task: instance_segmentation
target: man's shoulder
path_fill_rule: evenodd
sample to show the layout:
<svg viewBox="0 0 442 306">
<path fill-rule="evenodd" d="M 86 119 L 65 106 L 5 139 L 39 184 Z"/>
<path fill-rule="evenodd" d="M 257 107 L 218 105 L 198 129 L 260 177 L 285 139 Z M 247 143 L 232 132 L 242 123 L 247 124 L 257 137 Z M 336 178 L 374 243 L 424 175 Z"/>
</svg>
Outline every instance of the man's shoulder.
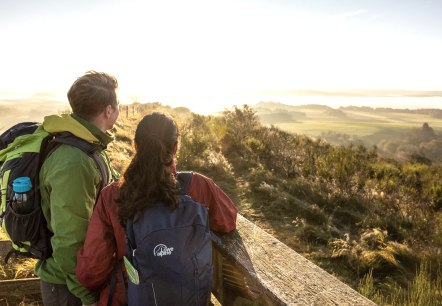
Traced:
<svg viewBox="0 0 442 306">
<path fill-rule="evenodd" d="M 52 156 L 56 156 L 61 157 L 59 156 L 66 155 L 72 157 L 77 157 L 80 159 L 84 158 L 88 156 L 86 152 L 83 151 L 79 148 L 73 145 L 67 144 L 60 144 L 54 151 L 51 155 Z"/>
<path fill-rule="evenodd" d="M 85 152 L 78 148 L 74 146 L 66 144 L 61 144 L 47 157 L 43 165 L 53 165 L 57 167 L 65 167 L 70 165 L 74 166 L 87 165 L 91 167 L 95 167 L 94 162 Z"/>
</svg>

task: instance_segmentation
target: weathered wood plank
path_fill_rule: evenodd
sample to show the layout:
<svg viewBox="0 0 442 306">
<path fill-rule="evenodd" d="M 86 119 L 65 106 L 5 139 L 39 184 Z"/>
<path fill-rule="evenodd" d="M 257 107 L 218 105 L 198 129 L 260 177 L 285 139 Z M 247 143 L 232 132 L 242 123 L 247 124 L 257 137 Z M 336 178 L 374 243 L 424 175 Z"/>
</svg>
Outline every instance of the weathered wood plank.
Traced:
<svg viewBox="0 0 442 306">
<path fill-rule="evenodd" d="M 22 297 L 26 294 L 28 295 L 32 294 L 36 294 L 40 293 L 40 278 L 29 278 L 25 279 L 6 280 L 0 281 L 0 297 L 9 297 L 13 296 L 18 297 Z"/>
<path fill-rule="evenodd" d="M 375 305 L 372 301 L 368 300 L 350 287 L 297 253 L 281 242 L 242 216 L 238 215 L 237 230 L 222 237 L 222 244 L 215 244 L 215 252 L 220 254 L 216 258 L 221 258 L 234 265 L 241 275 L 243 281 L 238 277 L 238 273 L 229 268 L 222 269 L 223 276 L 222 287 L 229 287 L 231 282 L 235 283 L 234 287 L 242 286 L 242 290 L 240 295 L 246 293 L 249 299 L 257 304 L 274 305 Z M 232 293 L 226 293 L 226 289 L 214 288 L 215 295 L 223 289 L 223 294 L 217 296 L 222 305 L 233 305 Z"/>
<path fill-rule="evenodd" d="M 11 246 L 11 242 L 8 240 L 0 240 L 0 257 L 5 257 L 6 255 L 10 250 Z"/>
</svg>

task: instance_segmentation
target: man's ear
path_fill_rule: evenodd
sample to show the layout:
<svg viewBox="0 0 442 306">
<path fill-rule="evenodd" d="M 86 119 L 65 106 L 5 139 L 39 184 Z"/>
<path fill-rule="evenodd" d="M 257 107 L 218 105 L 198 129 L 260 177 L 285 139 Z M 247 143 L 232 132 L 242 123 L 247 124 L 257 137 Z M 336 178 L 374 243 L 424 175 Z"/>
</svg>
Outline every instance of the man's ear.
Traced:
<svg viewBox="0 0 442 306">
<path fill-rule="evenodd" d="M 109 118 L 111 115 L 113 111 L 113 109 L 111 105 L 107 105 L 105 109 L 105 114 L 106 118 Z"/>
</svg>

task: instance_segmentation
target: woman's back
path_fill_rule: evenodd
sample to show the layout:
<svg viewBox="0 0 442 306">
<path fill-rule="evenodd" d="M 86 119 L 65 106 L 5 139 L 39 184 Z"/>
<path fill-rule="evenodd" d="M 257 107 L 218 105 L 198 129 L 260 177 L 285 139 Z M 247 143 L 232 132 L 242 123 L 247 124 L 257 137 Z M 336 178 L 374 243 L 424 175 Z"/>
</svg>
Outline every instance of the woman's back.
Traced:
<svg viewBox="0 0 442 306">
<path fill-rule="evenodd" d="M 85 244 L 79 252 L 77 258 L 77 276 L 80 282 L 87 288 L 95 291 L 104 288 L 100 293 L 100 298 L 99 305 L 107 305 L 107 301 L 109 294 L 109 288 L 108 284 L 115 262 L 115 257 L 109 254 L 117 254 L 121 265 L 123 256 L 126 255 L 126 243 L 125 228 L 120 225 L 118 218 L 118 209 L 116 201 L 119 195 L 119 188 L 118 183 L 114 183 L 104 188 L 98 201 L 91 219 L 86 238 Z M 198 173 L 193 173 L 186 193 L 195 200 L 209 208 L 209 226 L 212 231 L 228 233 L 236 228 L 236 221 L 237 209 L 229 197 L 210 179 Z M 112 305 L 122 305 L 127 303 L 126 294 L 121 278 L 121 274 L 117 273 L 117 282 Z"/>
</svg>

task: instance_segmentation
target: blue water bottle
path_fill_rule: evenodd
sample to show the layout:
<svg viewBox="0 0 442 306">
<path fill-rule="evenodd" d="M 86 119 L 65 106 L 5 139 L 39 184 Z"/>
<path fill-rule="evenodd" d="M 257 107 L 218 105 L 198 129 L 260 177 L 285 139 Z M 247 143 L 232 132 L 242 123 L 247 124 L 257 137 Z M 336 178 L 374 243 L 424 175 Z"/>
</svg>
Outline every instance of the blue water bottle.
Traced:
<svg viewBox="0 0 442 306">
<path fill-rule="evenodd" d="M 31 192 L 32 188 L 32 183 L 29 177 L 19 177 L 14 179 L 12 183 L 13 194 L 12 199 L 12 207 L 16 213 L 21 214 L 27 214 L 33 211 L 33 201 Z"/>
</svg>

